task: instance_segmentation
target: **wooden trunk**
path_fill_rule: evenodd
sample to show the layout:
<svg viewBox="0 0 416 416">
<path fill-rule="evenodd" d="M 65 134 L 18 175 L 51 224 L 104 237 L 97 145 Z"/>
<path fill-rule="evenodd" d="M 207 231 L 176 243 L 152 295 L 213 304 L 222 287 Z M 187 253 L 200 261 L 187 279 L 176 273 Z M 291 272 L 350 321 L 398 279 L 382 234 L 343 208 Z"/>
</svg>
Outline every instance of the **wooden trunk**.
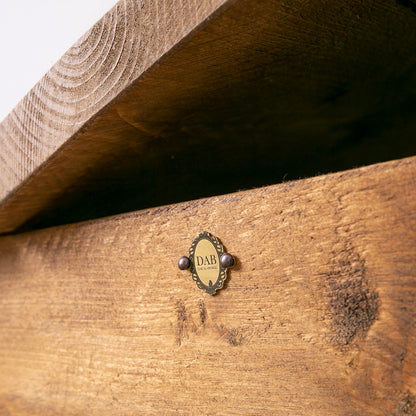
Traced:
<svg viewBox="0 0 416 416">
<path fill-rule="evenodd" d="M 218 1 L 195 2 L 120 2 L 90 30 L 45 76 L 0 125 L 0 176 L 0 403 L 0 415 L 308 415 L 416 415 L 416 156 L 414 91 L 416 87 L 416 13 L 412 1 L 279 2 L 250 0 Z M 194 238 L 204 230 L 216 236 L 236 261 L 223 288 L 213 296 L 198 289 L 189 272 L 177 269 L 178 257 L 186 255 Z M 328 174 L 285 182 L 285 171 L 290 178 Z M 363 164 L 370 166 L 329 173 Z"/>
</svg>

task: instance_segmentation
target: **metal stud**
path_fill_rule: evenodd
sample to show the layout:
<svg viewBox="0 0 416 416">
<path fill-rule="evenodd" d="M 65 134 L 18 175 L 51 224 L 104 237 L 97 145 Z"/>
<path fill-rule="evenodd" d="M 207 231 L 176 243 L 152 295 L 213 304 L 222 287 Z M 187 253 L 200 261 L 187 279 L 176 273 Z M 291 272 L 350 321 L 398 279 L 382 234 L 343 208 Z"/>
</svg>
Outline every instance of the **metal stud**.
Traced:
<svg viewBox="0 0 416 416">
<path fill-rule="evenodd" d="M 220 259 L 220 263 L 223 268 L 230 268 L 234 266 L 235 262 L 235 261 L 232 255 L 228 253 L 223 253 Z"/>
<path fill-rule="evenodd" d="M 179 258 L 178 262 L 178 266 L 180 270 L 187 270 L 190 266 L 190 259 L 187 257 L 185 256 L 183 256 Z"/>
</svg>

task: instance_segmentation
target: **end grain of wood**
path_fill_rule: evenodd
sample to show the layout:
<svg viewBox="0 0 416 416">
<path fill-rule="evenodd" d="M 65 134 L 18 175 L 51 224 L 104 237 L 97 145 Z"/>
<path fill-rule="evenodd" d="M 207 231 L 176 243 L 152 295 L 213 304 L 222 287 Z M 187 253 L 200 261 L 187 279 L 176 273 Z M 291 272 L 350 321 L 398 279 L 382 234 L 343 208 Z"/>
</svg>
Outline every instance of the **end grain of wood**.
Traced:
<svg viewBox="0 0 416 416">
<path fill-rule="evenodd" d="M 18 415 L 111 415 L 115 414 L 184 415 L 396 415 L 416 415 L 416 275 L 415 260 L 416 238 L 416 158 L 412 158 L 351 171 L 234 194 L 138 212 L 110 218 L 0 238 L 0 413 Z M 201 230 L 213 232 L 238 259 L 223 290 L 213 297 L 198 290 L 188 273 L 177 269 L 177 260 Z"/>
<path fill-rule="evenodd" d="M 133 1 L 121 0 L 84 35 L 63 56 L 33 88 L 0 124 L 0 202 L 9 206 L 11 200 L 38 172 L 50 158 L 53 162 L 55 152 L 78 136 L 113 100 L 189 34 L 196 27 L 221 7 L 225 0 L 211 0 L 198 3 L 192 0 L 172 1 Z M 53 200 L 58 190 L 70 185 L 68 176 L 74 173 L 68 165 L 56 183 L 53 174 L 45 179 L 52 193 L 46 197 L 47 202 Z M 21 208 L 31 216 L 47 204 L 37 191 L 31 192 L 31 185 Z M 3 222 L 8 223 L 7 216 L 12 217 L 15 209 L 13 205 L 3 213 Z M 13 230 L 15 226 L 0 227 L 0 232 Z M 118 121 L 112 119 L 113 128 Z M 69 162 L 74 166 L 74 159 Z M 77 159 L 76 165 L 82 162 Z"/>
</svg>

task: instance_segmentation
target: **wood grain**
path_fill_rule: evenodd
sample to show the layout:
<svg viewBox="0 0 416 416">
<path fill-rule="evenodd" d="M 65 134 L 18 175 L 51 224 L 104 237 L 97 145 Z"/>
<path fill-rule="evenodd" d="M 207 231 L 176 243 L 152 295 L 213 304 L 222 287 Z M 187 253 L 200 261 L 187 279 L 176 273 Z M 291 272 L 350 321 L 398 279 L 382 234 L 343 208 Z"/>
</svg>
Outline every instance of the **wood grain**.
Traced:
<svg viewBox="0 0 416 416">
<path fill-rule="evenodd" d="M 18 415 L 134 414 L 303 415 L 416 415 L 416 261 L 416 157 L 340 173 L 207 199 L 136 212 L 120 216 L 0 238 L 0 413 Z M 223 290 L 213 297 L 198 290 L 188 271 L 178 271 L 177 259 L 187 251 L 193 239 L 204 229 L 217 236 L 238 261 Z"/>
<path fill-rule="evenodd" d="M 41 227 L 155 206 L 279 182 L 284 178 L 298 178 L 416 154 L 416 107 L 414 97 L 416 86 L 416 57 L 414 53 L 416 16 L 409 2 L 386 0 L 328 2 L 324 0 L 302 1 L 245 0 L 229 1 L 159 1 L 121 2 L 88 32 L 50 71 L 0 126 L 0 177 L 3 184 L 0 193 L 0 232 L 10 232 L 33 220 Z"/>
<path fill-rule="evenodd" d="M 143 1 L 122 0 L 100 20 L 62 57 L 4 120 L 0 125 L 0 199 L 7 202 L 14 197 L 24 183 L 41 169 L 43 165 L 56 151 L 80 134 L 85 126 L 101 112 L 113 100 L 173 47 L 221 6 L 224 0 L 206 0 L 202 2 L 191 0 L 171 1 L 167 0 Z M 2 213 L 2 222 L 13 223 L 6 218 L 13 215 L 13 208 Z M 32 210 L 37 211 L 39 204 L 35 196 Z M 80 163 L 72 160 L 71 164 Z M 13 225 L 6 227 L 12 229 Z M 48 198 L 53 199 L 56 195 Z"/>
</svg>

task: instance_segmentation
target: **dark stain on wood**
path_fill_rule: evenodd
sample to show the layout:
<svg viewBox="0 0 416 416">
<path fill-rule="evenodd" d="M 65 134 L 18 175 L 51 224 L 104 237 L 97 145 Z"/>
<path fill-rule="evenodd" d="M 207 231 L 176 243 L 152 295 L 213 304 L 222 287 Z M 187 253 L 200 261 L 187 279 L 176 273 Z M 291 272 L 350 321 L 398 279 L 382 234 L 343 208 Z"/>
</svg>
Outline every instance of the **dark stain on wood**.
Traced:
<svg viewBox="0 0 416 416">
<path fill-rule="evenodd" d="M 183 302 L 184 301 L 179 300 L 176 305 L 177 317 L 177 335 L 176 339 L 179 346 L 182 344 L 182 340 L 186 330 L 187 314 L 185 306 Z"/>
<path fill-rule="evenodd" d="M 341 252 L 336 254 L 334 267 L 328 277 L 328 285 L 330 290 L 329 297 L 329 306 L 331 313 L 332 323 L 331 328 L 334 333 L 331 341 L 338 346 L 344 346 L 350 344 L 357 335 L 365 335 L 374 321 L 376 320 L 378 311 L 378 295 L 369 285 L 366 273 L 365 260 L 351 247 L 345 246 Z"/>
<path fill-rule="evenodd" d="M 233 328 L 229 329 L 224 326 L 225 325 L 220 325 L 218 329 L 220 333 L 229 344 L 233 346 L 241 346 L 243 343 L 245 338 L 243 330 L 240 328 Z"/>
<path fill-rule="evenodd" d="M 201 299 L 198 304 L 199 310 L 200 321 L 202 325 L 204 325 L 207 318 L 207 313 L 205 305 L 203 300 Z"/>
<path fill-rule="evenodd" d="M 241 346 L 243 343 L 243 339 L 244 339 L 243 335 L 239 329 L 235 328 L 234 328 L 230 330 L 229 331 L 226 337 L 226 339 L 230 345 L 235 346 Z"/>
<path fill-rule="evenodd" d="M 411 394 L 408 392 L 403 394 L 399 401 L 398 407 L 393 416 L 416 416 L 416 397 Z"/>
</svg>

